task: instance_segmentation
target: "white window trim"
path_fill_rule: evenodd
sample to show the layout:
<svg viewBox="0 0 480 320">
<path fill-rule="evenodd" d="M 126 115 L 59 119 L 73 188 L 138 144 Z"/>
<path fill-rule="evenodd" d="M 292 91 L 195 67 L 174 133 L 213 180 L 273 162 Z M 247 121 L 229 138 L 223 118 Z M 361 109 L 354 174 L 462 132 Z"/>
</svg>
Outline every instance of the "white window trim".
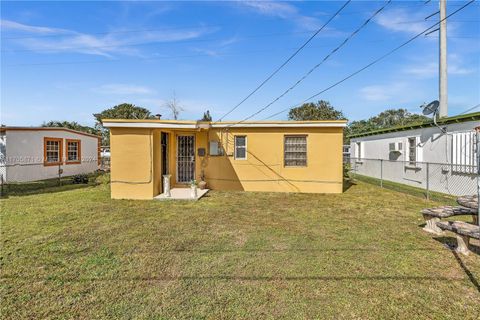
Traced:
<svg viewBox="0 0 480 320">
<path fill-rule="evenodd" d="M 234 138 L 234 159 L 237 160 L 247 160 L 247 148 L 248 140 L 246 135 L 235 135 Z M 238 148 L 244 148 L 245 150 L 245 157 L 238 157 L 237 154 L 237 137 L 244 137 L 245 139 L 245 146 L 238 146 Z"/>
<path fill-rule="evenodd" d="M 357 141 L 355 147 L 357 158 L 357 160 L 360 161 L 363 157 L 363 147 L 364 147 L 362 142 L 361 141 Z"/>
<path fill-rule="evenodd" d="M 423 162 L 423 149 L 421 145 L 421 143 L 420 136 L 409 136 L 411 137 L 407 137 L 405 145 L 406 167 L 415 168 L 419 168 L 422 166 L 419 164 Z M 410 156 L 410 139 L 415 139 L 415 161 L 411 161 Z"/>
<path fill-rule="evenodd" d="M 451 155 L 452 171 L 457 173 L 474 174 L 478 171 L 477 164 L 477 151 L 476 135 L 475 131 L 460 131 L 452 133 L 451 138 Z"/>
</svg>

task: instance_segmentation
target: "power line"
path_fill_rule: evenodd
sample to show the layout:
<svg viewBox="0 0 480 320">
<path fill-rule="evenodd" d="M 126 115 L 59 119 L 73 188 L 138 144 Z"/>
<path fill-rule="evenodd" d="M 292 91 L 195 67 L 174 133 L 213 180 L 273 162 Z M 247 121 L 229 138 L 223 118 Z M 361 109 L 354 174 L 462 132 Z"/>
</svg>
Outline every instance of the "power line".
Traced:
<svg viewBox="0 0 480 320">
<path fill-rule="evenodd" d="M 291 107 L 282 110 L 267 117 L 261 120 L 266 120 L 274 117 L 304 103 L 335 87 L 344 82 L 377 63 L 384 59 L 392 54 L 410 43 L 441 23 L 443 21 L 454 15 L 465 8 L 469 5 L 476 1 L 472 0 L 448 15 L 443 19 L 437 22 L 428 28 L 424 30 L 400 45 L 361 68 L 326 88 L 302 101 L 302 102 Z"/>
<path fill-rule="evenodd" d="M 356 29 L 348 36 L 346 37 L 342 43 L 332 50 L 325 56 L 321 62 L 317 64 L 306 73 L 298 80 L 291 86 L 280 95 L 273 100 L 269 103 L 254 113 L 236 123 L 232 124 L 232 126 L 243 122 L 253 117 L 262 112 L 268 108 L 287 94 L 297 86 L 303 81 L 315 70 L 331 57 L 331 56 L 345 45 L 357 34 L 365 27 L 367 26 L 369 22 L 379 14 L 386 6 L 390 4 L 392 0 L 388 0 L 383 6 L 378 9 L 366 20 Z"/>
<path fill-rule="evenodd" d="M 478 104 L 466 110 L 459 114 L 460 115 L 462 115 L 470 112 L 471 111 L 472 111 L 480 107 L 480 104 Z"/>
<path fill-rule="evenodd" d="M 173 59 L 193 58 L 204 57 L 222 57 L 239 56 L 260 53 L 284 51 L 297 49 L 297 47 L 288 47 L 290 48 L 267 49 L 242 51 L 234 53 L 218 53 L 214 54 L 208 53 L 191 54 L 179 55 L 173 55 L 149 58 L 141 57 L 136 57 L 132 59 L 118 59 L 96 60 L 88 60 L 57 62 L 21 63 L 4 65 L 3 67 L 12 67 L 35 66 L 67 65 L 84 64 L 111 63 L 129 61 L 155 61 Z M 459 38 L 478 39 L 480 35 L 478 36 L 449 36 L 449 38 Z M 361 43 L 377 43 L 389 41 L 391 39 L 386 39 L 384 40 L 376 40 L 364 41 Z M 329 45 L 321 45 L 317 46 L 311 46 L 312 49 L 319 48 L 329 47 Z M 425 38 L 432 38 L 439 35 L 430 35 Z"/>
<path fill-rule="evenodd" d="M 221 117 L 217 120 L 220 121 L 228 115 L 235 110 L 254 94 L 261 88 L 287 64 L 305 47 L 337 16 L 352 0 L 348 0 L 335 12 L 333 16 L 332 16 L 305 42 L 281 65 L 272 73 L 259 85 L 242 100 L 230 110 L 225 114 Z"/>
</svg>

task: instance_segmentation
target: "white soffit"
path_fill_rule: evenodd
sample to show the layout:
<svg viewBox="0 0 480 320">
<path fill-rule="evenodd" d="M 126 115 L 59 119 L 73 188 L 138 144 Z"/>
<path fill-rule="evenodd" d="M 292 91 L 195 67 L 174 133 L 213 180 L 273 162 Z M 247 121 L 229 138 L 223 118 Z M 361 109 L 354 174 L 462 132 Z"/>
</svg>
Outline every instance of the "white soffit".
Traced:
<svg viewBox="0 0 480 320">
<path fill-rule="evenodd" d="M 269 128 L 296 127 L 300 128 L 305 127 L 346 127 L 346 123 L 330 122 L 324 122 L 314 123 L 316 122 L 306 123 L 264 123 L 258 122 L 260 123 L 241 123 L 237 124 L 233 123 L 214 123 L 209 126 L 212 128 Z M 191 129 L 204 128 L 206 127 L 198 124 L 176 123 L 166 123 L 144 122 L 105 122 L 102 124 L 106 127 L 114 127 L 137 128 L 156 128 L 185 129 Z"/>
</svg>

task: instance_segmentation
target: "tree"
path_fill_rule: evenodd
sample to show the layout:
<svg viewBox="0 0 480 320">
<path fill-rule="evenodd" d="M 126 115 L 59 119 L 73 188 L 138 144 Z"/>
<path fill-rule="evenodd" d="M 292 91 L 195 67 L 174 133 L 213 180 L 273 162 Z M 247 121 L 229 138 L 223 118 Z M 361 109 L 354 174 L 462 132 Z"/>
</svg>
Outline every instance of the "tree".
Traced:
<svg viewBox="0 0 480 320">
<path fill-rule="evenodd" d="M 388 109 L 366 120 L 352 121 L 348 126 L 348 135 L 357 134 L 377 130 L 399 126 L 411 125 L 415 124 L 419 124 L 432 121 L 431 119 L 423 115 L 411 113 L 405 109 Z"/>
<path fill-rule="evenodd" d="M 202 119 L 199 121 L 212 121 L 212 118 L 208 109 L 206 112 L 204 112 Z"/>
<path fill-rule="evenodd" d="M 65 121 L 51 121 L 47 122 L 43 122 L 42 127 L 61 127 L 70 129 L 78 131 L 85 132 L 91 134 L 98 134 L 98 130 L 92 127 L 80 125 L 80 124 L 74 121 L 73 122 Z"/>
<path fill-rule="evenodd" d="M 183 107 L 180 104 L 176 97 L 176 95 L 174 91 L 173 98 L 165 103 L 165 105 L 171 112 L 174 119 L 175 120 L 177 120 L 180 113 L 180 112 L 184 111 Z"/>
<path fill-rule="evenodd" d="M 304 121 L 307 120 L 341 120 L 346 119 L 342 112 L 335 109 L 328 101 L 321 100 L 316 103 L 305 103 L 299 107 L 293 108 L 289 111 L 288 118 L 290 120 Z"/>
<path fill-rule="evenodd" d="M 151 119 L 155 118 L 148 109 L 134 105 L 135 104 L 122 103 L 111 108 L 104 110 L 100 113 L 94 114 L 94 116 L 99 123 L 101 123 L 103 119 Z"/>
<path fill-rule="evenodd" d="M 103 119 L 155 119 L 155 118 L 148 109 L 131 104 L 127 103 L 122 103 L 111 108 L 104 110 L 100 113 L 94 114 L 95 119 L 96 118 L 97 122 L 95 126 L 96 129 L 101 131 L 102 137 L 102 145 L 109 145 L 109 130 L 103 127 L 102 122 Z"/>
</svg>

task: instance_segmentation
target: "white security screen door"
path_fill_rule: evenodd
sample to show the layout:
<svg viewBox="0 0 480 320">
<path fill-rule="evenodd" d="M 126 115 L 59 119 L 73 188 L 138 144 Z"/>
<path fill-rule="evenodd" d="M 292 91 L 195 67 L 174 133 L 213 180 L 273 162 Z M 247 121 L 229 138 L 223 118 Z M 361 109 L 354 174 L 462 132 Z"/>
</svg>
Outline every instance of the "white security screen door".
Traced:
<svg viewBox="0 0 480 320">
<path fill-rule="evenodd" d="M 177 138 L 177 183 L 188 183 L 195 179 L 195 137 L 191 135 L 179 135 Z"/>
</svg>

